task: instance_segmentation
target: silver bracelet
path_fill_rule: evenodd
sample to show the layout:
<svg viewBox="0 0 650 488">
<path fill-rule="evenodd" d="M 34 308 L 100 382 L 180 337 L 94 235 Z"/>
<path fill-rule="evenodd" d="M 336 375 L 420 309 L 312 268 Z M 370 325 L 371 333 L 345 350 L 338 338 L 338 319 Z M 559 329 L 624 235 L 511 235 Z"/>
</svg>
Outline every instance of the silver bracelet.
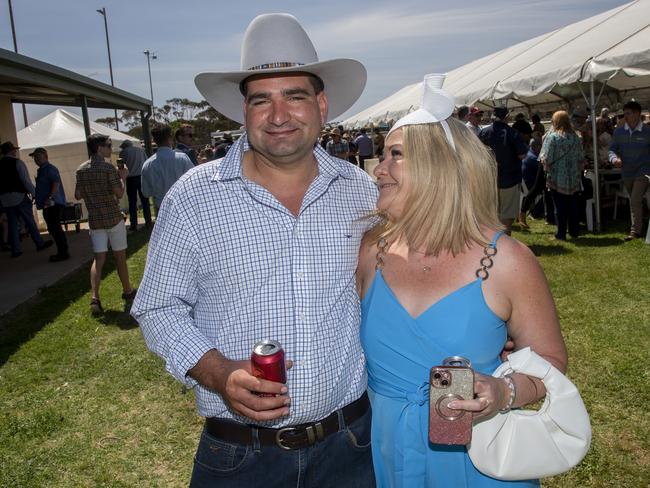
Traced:
<svg viewBox="0 0 650 488">
<path fill-rule="evenodd" d="M 508 412 L 512 407 L 514 403 L 516 395 L 516 390 L 514 382 L 511 375 L 507 375 L 503 376 L 504 381 L 505 380 L 510 391 L 510 393 L 507 405 L 503 408 L 498 411 L 504 413 Z"/>
</svg>

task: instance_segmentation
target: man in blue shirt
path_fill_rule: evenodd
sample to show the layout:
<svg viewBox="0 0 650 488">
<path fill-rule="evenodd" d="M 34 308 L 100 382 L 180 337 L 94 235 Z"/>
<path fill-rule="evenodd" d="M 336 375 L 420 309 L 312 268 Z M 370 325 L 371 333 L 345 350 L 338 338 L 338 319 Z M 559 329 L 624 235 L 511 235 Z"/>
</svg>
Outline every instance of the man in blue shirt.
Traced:
<svg viewBox="0 0 650 488">
<path fill-rule="evenodd" d="M 194 141 L 194 129 L 192 125 L 188 124 L 182 124 L 176 131 L 174 136 L 176 143 L 175 149 L 186 154 L 194 166 L 198 165 L 197 151 L 192 147 L 191 146 Z"/>
<path fill-rule="evenodd" d="M 42 209 L 44 219 L 49 233 L 56 244 L 57 253 L 49 257 L 49 262 L 57 262 L 69 259 L 68 245 L 66 235 L 62 228 L 61 222 L 66 202 L 65 194 L 58 169 L 49 162 L 47 150 L 39 146 L 30 155 L 38 167 L 36 178 L 35 193 L 35 202 L 38 209 Z"/>
<path fill-rule="evenodd" d="M 648 177 L 650 173 L 650 127 L 643 124 L 641 117 L 641 105 L 635 101 L 629 101 L 624 106 L 624 112 L 625 126 L 615 128 L 609 150 L 609 161 L 616 167 L 622 169 L 622 179 L 630 198 L 631 228 L 629 235 L 624 239 L 627 241 L 633 240 L 642 236 L 643 217 L 643 197 L 649 186 Z"/>
<path fill-rule="evenodd" d="M 499 192 L 499 219 L 506 228 L 506 233 L 510 235 L 512 223 L 519 215 L 520 191 L 520 185 L 522 178 L 522 172 L 521 161 L 526 155 L 528 148 L 517 131 L 507 124 L 508 112 L 507 107 L 495 107 L 494 112 L 494 120 L 493 124 L 482 129 L 478 136 L 481 141 L 492 149 L 497 162 L 497 181 Z"/>
<path fill-rule="evenodd" d="M 8 230 L 8 236 L 12 258 L 18 258 L 23 254 L 19 234 L 19 218 L 23 221 L 36 247 L 37 251 L 41 251 L 49 247 L 53 244 L 52 240 L 43 241 L 34 219 L 32 197 L 35 193 L 34 186 L 29 177 L 25 163 L 17 157 L 18 147 L 8 140 L 0 145 L 0 202 L 7 216 Z"/>
<path fill-rule="evenodd" d="M 358 146 L 359 161 L 359 165 L 361 169 L 366 169 L 364 164 L 365 160 L 373 158 L 373 142 L 371 138 L 367 135 L 367 128 L 362 128 L 359 135 L 355 138 L 354 143 Z"/>
<path fill-rule="evenodd" d="M 358 61 L 343 59 L 320 62 L 309 38 L 294 16 L 286 14 L 264 14 L 253 20 L 243 38 L 241 70 L 225 73 L 201 73 L 194 79 L 198 89 L 213 107 L 232 120 L 245 123 L 246 131 L 223 159 L 201 165 L 185 173 L 165 196 L 152 237 L 143 280 L 132 313 L 139 323 L 148 347 L 164 358 L 167 370 L 186 386 L 194 388 L 197 408 L 207 422 L 196 454 L 191 486 L 250 487 L 265 486 L 346 487 L 374 486 L 370 441 L 370 411 L 366 388 L 365 360 L 360 343 L 360 309 L 355 280 L 359 243 L 372 222 L 367 217 L 376 203 L 377 187 L 361 169 L 330 155 L 316 143 L 323 124 L 343 114 L 361 96 L 367 71 Z M 254 343 L 266 339 L 279 341 L 293 365 L 287 373 L 287 385 L 253 376 L 249 360 Z"/>
<path fill-rule="evenodd" d="M 150 157 L 143 163 L 141 177 L 141 188 L 142 192 L 145 197 L 153 197 L 156 211 L 160 208 L 163 199 L 169 189 L 180 177 L 184 173 L 193 167 L 191 160 L 184 152 L 171 150 L 172 136 L 171 128 L 167 125 L 160 124 L 153 127 L 151 131 L 152 137 L 158 148 L 155 154 Z"/>
</svg>

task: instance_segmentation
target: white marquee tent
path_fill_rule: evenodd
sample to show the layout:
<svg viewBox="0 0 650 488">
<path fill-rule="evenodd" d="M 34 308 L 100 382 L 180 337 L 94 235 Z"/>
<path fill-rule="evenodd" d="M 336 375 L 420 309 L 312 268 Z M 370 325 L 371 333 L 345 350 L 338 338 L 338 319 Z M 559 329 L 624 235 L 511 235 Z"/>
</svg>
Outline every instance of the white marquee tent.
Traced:
<svg viewBox="0 0 650 488">
<path fill-rule="evenodd" d="M 66 195 L 67 201 L 74 201 L 75 173 L 80 164 L 89 159 L 88 155 L 83 120 L 79 117 L 62 109 L 58 109 L 18 132 L 17 136 L 20 149 L 20 157 L 26 164 L 33 182 L 36 174 L 37 167 L 29 155 L 36 147 L 44 147 L 48 152 L 49 159 L 59 170 Z M 103 125 L 91 122 L 91 133 L 101 133 L 109 136 L 113 142 L 114 160 L 120 150 L 119 145 L 125 140 L 130 140 L 139 145 L 138 139 L 114 130 Z"/>
<path fill-rule="evenodd" d="M 457 105 L 478 105 L 488 109 L 504 102 L 510 107 L 522 107 L 551 110 L 572 105 L 586 105 L 595 113 L 597 105 L 615 107 L 631 97 L 645 105 L 650 99 L 650 0 L 638 0 L 513 46 L 465 65 L 448 73 L 444 87 L 455 95 Z M 345 120 L 342 125 L 358 127 L 397 119 L 409 112 L 419 108 L 422 81 L 405 87 L 369 108 Z M 596 185 L 596 227 L 600 224 L 598 185 Z"/>
</svg>

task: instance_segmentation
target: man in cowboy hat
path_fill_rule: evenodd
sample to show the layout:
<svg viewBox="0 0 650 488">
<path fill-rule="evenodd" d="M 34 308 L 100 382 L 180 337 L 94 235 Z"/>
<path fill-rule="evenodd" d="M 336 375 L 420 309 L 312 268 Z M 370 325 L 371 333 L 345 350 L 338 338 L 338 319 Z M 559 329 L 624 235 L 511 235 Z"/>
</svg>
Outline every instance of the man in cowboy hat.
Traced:
<svg viewBox="0 0 650 488">
<path fill-rule="evenodd" d="M 207 421 L 195 458 L 191 486 L 290 486 L 337 487 L 374 485 L 370 448 L 370 410 L 366 390 L 365 362 L 359 339 L 360 312 L 354 277 L 360 240 L 371 223 L 361 218 L 374 209 L 377 187 L 361 169 L 331 156 L 316 143 L 323 124 L 345 112 L 361 94 L 366 80 L 365 68 L 356 60 L 342 59 L 320 62 L 309 38 L 293 15 L 268 13 L 251 21 L 242 44 L 241 70 L 225 73 L 200 73 L 194 81 L 210 105 L 234 121 L 245 122 L 246 131 L 223 159 L 192 168 L 170 189 L 162 205 L 152 238 L 144 276 L 132 313 L 139 322 L 148 347 L 165 359 L 167 370 L 187 387 L 194 388 L 198 411 Z M 286 385 L 253 376 L 249 362 L 254 344 L 266 338 L 280 342 L 289 361 Z"/>
<path fill-rule="evenodd" d="M 347 141 L 341 139 L 341 132 L 338 128 L 334 128 L 331 132 L 332 139 L 327 143 L 326 148 L 327 152 L 332 156 L 339 158 L 339 159 L 348 160 L 349 152 L 349 145 Z"/>
</svg>

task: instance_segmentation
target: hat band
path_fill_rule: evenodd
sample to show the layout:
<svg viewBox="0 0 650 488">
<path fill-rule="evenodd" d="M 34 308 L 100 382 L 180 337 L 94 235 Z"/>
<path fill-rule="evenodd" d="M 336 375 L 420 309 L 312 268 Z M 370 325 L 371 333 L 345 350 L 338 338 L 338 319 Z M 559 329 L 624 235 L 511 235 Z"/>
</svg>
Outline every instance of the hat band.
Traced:
<svg viewBox="0 0 650 488">
<path fill-rule="evenodd" d="M 248 71 L 261 70 L 267 69 L 286 68 L 294 67 L 299 66 L 304 66 L 304 63 L 290 62 L 275 62 L 273 63 L 268 63 L 255 66 L 248 68 Z"/>
</svg>

